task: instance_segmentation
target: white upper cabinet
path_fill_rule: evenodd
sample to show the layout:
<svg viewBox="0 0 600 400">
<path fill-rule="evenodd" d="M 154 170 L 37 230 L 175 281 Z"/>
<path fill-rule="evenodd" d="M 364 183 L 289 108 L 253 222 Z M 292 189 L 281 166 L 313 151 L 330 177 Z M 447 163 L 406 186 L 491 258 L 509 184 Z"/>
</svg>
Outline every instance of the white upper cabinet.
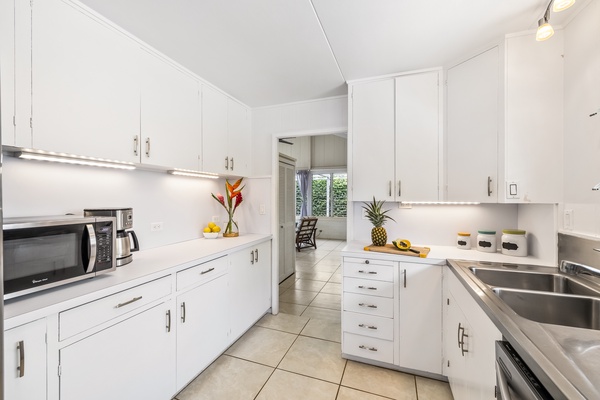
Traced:
<svg viewBox="0 0 600 400">
<path fill-rule="evenodd" d="M 202 85 L 202 137 L 203 167 L 204 171 L 228 175 L 243 176 L 249 174 L 250 154 L 250 113 L 246 107 L 228 97 L 224 94 L 206 85 Z"/>
<path fill-rule="evenodd" d="M 110 26 L 60 0 L 46 0 L 33 3 L 32 22 L 32 89 L 33 147 L 39 149 L 134 162 L 138 160 L 132 151 L 134 137 L 139 134 L 139 79 L 137 59 L 138 45 Z"/>
<path fill-rule="evenodd" d="M 2 132 L 2 143 L 6 145 L 15 145 L 15 127 L 13 124 L 13 116 L 15 116 L 15 82 L 14 78 L 15 70 L 15 42 L 14 19 L 14 3 L 11 1 L 2 1 L 0 4 L 0 97 L 0 108 L 1 121 L 0 132 Z"/>
<path fill-rule="evenodd" d="M 439 181 L 440 173 L 439 152 L 440 134 L 439 121 L 440 105 L 439 71 L 425 73 L 405 75 L 395 79 L 396 89 L 396 122 L 395 151 L 396 166 L 395 173 L 396 185 L 395 190 L 396 200 L 403 201 L 434 201 L 439 200 Z"/>
<path fill-rule="evenodd" d="M 513 194 L 505 187 L 505 201 L 510 202 L 558 203 L 562 200 L 563 146 L 563 108 L 564 32 L 558 29 L 550 41 L 536 42 L 533 34 L 509 36 L 506 40 L 506 85 L 505 89 L 506 103 L 506 138 L 505 142 L 506 164 L 505 169 L 507 186 L 513 183 Z"/>
<path fill-rule="evenodd" d="M 142 163 L 193 170 L 200 170 L 201 144 L 201 122 L 200 89 L 198 81 L 189 75 L 181 71 L 167 61 L 143 49 L 140 51 L 141 79 L 141 93 L 140 102 L 141 112 L 140 159 Z"/>
<path fill-rule="evenodd" d="M 447 201 L 472 201 L 492 203 L 497 202 L 497 167 L 499 116 L 499 49 L 495 47 L 447 70 L 447 158 L 446 162 L 447 182 Z"/>
<path fill-rule="evenodd" d="M 374 197 L 379 200 L 386 200 L 390 201 L 394 199 L 394 160 L 395 110 L 394 104 L 395 90 L 394 79 L 353 84 L 350 88 L 350 109 L 349 128 L 352 144 L 351 188 L 353 201 L 369 201 Z"/>
</svg>

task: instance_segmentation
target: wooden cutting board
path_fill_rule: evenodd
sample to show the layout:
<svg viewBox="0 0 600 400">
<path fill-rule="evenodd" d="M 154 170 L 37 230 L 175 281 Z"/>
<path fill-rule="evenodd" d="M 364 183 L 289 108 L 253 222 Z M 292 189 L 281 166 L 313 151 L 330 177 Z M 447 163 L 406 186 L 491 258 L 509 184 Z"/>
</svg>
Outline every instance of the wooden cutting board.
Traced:
<svg viewBox="0 0 600 400">
<path fill-rule="evenodd" d="M 387 244 L 384 246 L 379 246 L 369 245 L 364 248 L 365 251 L 369 251 L 385 253 L 400 255 L 417 257 L 426 258 L 430 251 L 430 247 L 425 247 L 411 246 L 411 248 L 420 252 L 421 253 L 415 253 L 411 251 L 403 251 L 398 249 L 392 244 Z"/>
</svg>

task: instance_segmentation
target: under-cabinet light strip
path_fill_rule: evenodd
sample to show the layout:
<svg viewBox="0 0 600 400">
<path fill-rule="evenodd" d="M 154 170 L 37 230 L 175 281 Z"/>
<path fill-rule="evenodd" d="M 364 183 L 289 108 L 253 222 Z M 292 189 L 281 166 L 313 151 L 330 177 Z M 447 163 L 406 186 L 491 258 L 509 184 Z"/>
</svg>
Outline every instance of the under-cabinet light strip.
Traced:
<svg viewBox="0 0 600 400">
<path fill-rule="evenodd" d="M 15 153 L 16 157 L 23 159 L 41 161 L 56 162 L 61 163 L 81 165 L 119 169 L 132 170 L 136 168 L 133 163 L 129 163 L 111 160 L 93 158 L 68 154 L 60 153 L 47 152 L 36 150 L 23 150 Z"/>
<path fill-rule="evenodd" d="M 174 170 L 169 170 L 168 173 L 173 175 L 184 176 L 199 178 L 217 179 L 219 176 L 216 174 L 204 172 L 193 171 L 191 170 L 176 169 Z"/>
<path fill-rule="evenodd" d="M 444 201 L 438 202 L 422 202 L 416 201 L 414 202 L 401 202 L 401 204 L 412 205 L 478 205 L 481 203 L 479 202 L 442 202 Z"/>
</svg>

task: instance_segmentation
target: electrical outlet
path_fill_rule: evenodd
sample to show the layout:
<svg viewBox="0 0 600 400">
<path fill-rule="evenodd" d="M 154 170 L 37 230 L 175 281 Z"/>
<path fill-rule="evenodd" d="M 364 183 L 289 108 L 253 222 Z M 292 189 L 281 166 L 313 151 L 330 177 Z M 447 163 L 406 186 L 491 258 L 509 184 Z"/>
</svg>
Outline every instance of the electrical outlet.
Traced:
<svg viewBox="0 0 600 400">
<path fill-rule="evenodd" d="M 219 222 L 220 219 L 218 215 L 214 215 L 216 216 L 212 216 L 212 222 L 216 223 Z"/>
<path fill-rule="evenodd" d="M 568 210 L 564 210 L 564 229 L 567 230 L 573 230 L 573 210 L 567 209 Z"/>
<path fill-rule="evenodd" d="M 259 207 L 259 214 L 261 215 L 265 215 L 266 213 L 266 209 L 265 204 L 260 204 Z"/>
<path fill-rule="evenodd" d="M 150 230 L 154 232 L 155 231 L 161 231 L 163 228 L 163 223 L 161 222 L 152 222 L 151 225 Z"/>
</svg>

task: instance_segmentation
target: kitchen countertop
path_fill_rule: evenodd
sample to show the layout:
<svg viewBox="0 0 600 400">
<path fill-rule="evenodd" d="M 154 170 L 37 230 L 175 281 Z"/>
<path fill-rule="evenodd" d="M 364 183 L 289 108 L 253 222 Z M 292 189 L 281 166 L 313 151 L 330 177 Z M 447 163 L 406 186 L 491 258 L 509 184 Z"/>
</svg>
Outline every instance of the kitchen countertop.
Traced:
<svg viewBox="0 0 600 400">
<path fill-rule="evenodd" d="M 192 240 L 145 250 L 133 253 L 133 261 L 129 264 L 119 267 L 113 272 L 96 276 L 92 278 L 9 300 L 5 300 L 4 306 L 5 330 L 33 320 L 44 317 L 58 311 L 70 308 L 172 274 L 176 272 L 231 253 L 264 241 L 271 239 L 272 235 L 252 234 L 245 234 L 235 238 L 201 239 Z"/>
</svg>

